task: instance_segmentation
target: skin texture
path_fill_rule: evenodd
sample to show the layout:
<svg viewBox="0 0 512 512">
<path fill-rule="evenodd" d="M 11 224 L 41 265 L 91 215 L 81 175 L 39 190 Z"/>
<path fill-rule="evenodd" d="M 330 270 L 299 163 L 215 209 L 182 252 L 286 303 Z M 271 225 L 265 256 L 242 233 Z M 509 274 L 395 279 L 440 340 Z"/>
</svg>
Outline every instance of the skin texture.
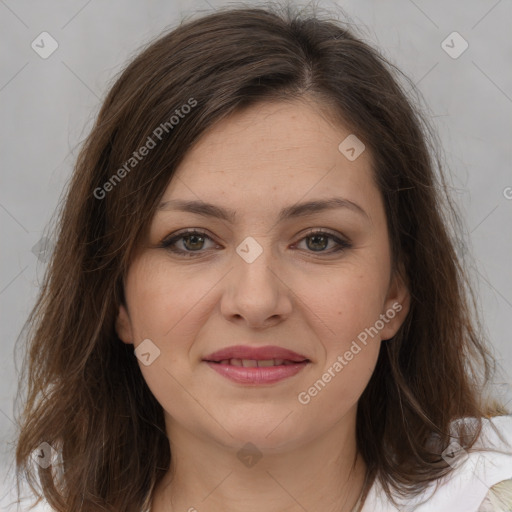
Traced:
<svg viewBox="0 0 512 512">
<path fill-rule="evenodd" d="M 173 465 L 154 495 L 153 512 L 182 510 L 295 512 L 304 510 L 349 511 L 356 502 L 364 481 L 365 463 L 358 455 L 355 471 L 349 473 L 357 452 L 355 432 L 357 403 L 375 368 L 381 342 L 394 336 L 409 308 L 409 294 L 403 282 L 391 274 L 391 256 L 383 202 L 372 176 L 370 150 L 365 150 L 355 161 L 349 161 L 337 147 L 351 132 L 346 128 L 329 122 L 313 101 L 261 103 L 224 119 L 207 132 L 188 153 L 161 199 L 200 200 L 237 211 L 235 223 L 168 209 L 158 211 L 125 280 L 126 307 L 120 306 L 116 329 L 122 341 L 136 346 L 149 337 L 161 353 L 148 367 L 138 362 L 147 384 L 164 409 Z M 296 351 L 312 361 L 301 373 L 277 383 L 255 386 L 237 384 L 217 374 L 202 359 L 216 350 L 238 344 L 255 346 L 276 345 Z M 402 309 L 356 354 L 306 406 L 298 402 L 298 394 L 309 389 L 348 349 L 360 333 L 371 326 L 397 302 Z M 337 196 L 358 204 L 367 214 L 346 207 L 277 222 L 278 211 L 295 203 Z M 177 255 L 159 245 L 170 235 L 185 228 L 200 228 L 211 238 L 203 240 L 179 239 L 173 247 L 197 255 L 190 257 Z M 342 240 L 348 237 L 353 247 L 334 253 L 335 241 L 305 238 L 309 228 L 327 229 Z M 240 257 L 235 249 L 250 235 L 264 251 L 250 264 Z M 249 468 L 240 461 L 236 453 L 250 441 L 263 457 Z"/>
</svg>

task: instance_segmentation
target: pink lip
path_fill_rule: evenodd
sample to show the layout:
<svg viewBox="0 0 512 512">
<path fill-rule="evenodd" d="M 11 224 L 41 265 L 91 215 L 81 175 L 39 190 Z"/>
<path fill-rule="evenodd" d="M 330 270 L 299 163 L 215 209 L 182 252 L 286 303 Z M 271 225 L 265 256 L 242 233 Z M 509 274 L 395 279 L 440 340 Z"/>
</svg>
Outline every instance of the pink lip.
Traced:
<svg viewBox="0 0 512 512">
<path fill-rule="evenodd" d="M 296 374 L 310 363 L 307 361 L 293 364 L 268 367 L 243 367 L 206 361 L 209 366 L 223 376 L 235 382 L 242 384 L 271 384 L 292 376 Z"/>
<path fill-rule="evenodd" d="M 306 357 L 293 351 L 276 346 L 253 347 L 239 345 L 225 348 L 215 352 L 205 357 L 203 360 L 208 361 L 221 361 L 229 359 L 269 360 L 272 359 L 282 359 L 297 362 L 308 360 Z"/>
<path fill-rule="evenodd" d="M 224 377 L 241 384 L 271 384 L 295 375 L 310 363 L 311 361 L 304 356 L 290 350 L 275 346 L 256 347 L 242 346 L 239 345 L 226 348 L 215 352 L 204 358 L 204 361 L 214 370 Z M 262 360 L 280 359 L 293 362 L 293 364 L 259 367 L 249 367 L 237 366 L 229 364 L 222 364 L 221 361 L 231 360 L 229 359 Z"/>
</svg>

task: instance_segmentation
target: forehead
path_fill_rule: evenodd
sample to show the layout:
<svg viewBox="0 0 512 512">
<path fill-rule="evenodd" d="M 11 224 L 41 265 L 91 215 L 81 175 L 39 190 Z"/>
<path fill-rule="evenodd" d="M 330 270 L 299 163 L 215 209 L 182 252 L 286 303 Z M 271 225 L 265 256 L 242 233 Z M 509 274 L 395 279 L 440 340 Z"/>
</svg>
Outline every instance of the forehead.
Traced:
<svg viewBox="0 0 512 512">
<path fill-rule="evenodd" d="M 188 152 L 176 171 L 163 196 L 162 203 L 174 198 L 209 201 L 220 198 L 242 208 L 244 204 L 269 207 L 276 202 L 280 204 L 330 196 L 337 192 L 351 200 L 375 199 L 376 190 L 372 176 L 372 163 L 369 151 L 365 150 L 352 162 L 339 148 L 340 143 L 352 135 L 349 129 L 340 123 L 335 124 L 327 119 L 316 104 L 300 101 L 263 103 L 235 113 L 219 122 L 209 129 Z"/>
</svg>

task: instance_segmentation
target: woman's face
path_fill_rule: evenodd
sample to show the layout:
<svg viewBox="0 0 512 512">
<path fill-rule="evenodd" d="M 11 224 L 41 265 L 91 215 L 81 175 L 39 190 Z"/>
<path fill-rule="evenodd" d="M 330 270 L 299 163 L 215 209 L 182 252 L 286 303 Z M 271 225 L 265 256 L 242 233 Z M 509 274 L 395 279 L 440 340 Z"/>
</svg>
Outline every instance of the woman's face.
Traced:
<svg viewBox="0 0 512 512">
<path fill-rule="evenodd" d="M 351 139 L 349 129 L 326 122 L 312 102 L 261 103 L 220 122 L 190 150 L 165 191 L 142 248 L 130 268 L 125 283 L 126 308 L 121 306 L 116 327 L 121 340 L 134 345 L 144 379 L 164 410 L 168 432 L 180 429 L 234 448 L 249 442 L 268 450 L 290 449 L 321 436 L 342 420 L 355 425 L 356 405 L 374 370 L 381 341 L 394 336 L 408 311 L 408 293 L 402 282 L 391 275 L 390 247 L 383 202 L 371 174 L 371 155 Z M 236 346 L 251 348 L 274 347 L 273 352 L 223 354 L 224 363 L 212 362 L 214 352 Z M 307 362 L 284 363 L 280 348 L 292 351 Z M 177 202 L 203 202 L 212 206 L 183 211 Z M 183 236 L 164 247 L 178 231 Z M 313 230 L 324 232 L 316 235 L 307 232 Z M 329 207 L 326 201 L 339 201 Z M 185 230 L 201 232 L 186 235 Z"/>
</svg>

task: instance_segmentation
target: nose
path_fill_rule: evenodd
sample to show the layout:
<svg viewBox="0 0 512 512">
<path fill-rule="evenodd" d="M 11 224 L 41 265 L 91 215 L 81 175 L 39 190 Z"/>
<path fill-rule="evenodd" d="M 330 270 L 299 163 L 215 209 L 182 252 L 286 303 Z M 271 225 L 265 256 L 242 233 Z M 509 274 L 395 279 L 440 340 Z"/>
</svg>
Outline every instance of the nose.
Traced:
<svg viewBox="0 0 512 512">
<path fill-rule="evenodd" d="M 291 314 L 293 293 L 287 285 L 282 266 L 272 252 L 271 248 L 260 239 L 247 237 L 237 248 L 233 256 L 233 268 L 226 277 L 221 302 L 221 312 L 225 318 L 232 322 L 244 323 L 252 329 L 264 329 L 281 322 Z"/>
</svg>

